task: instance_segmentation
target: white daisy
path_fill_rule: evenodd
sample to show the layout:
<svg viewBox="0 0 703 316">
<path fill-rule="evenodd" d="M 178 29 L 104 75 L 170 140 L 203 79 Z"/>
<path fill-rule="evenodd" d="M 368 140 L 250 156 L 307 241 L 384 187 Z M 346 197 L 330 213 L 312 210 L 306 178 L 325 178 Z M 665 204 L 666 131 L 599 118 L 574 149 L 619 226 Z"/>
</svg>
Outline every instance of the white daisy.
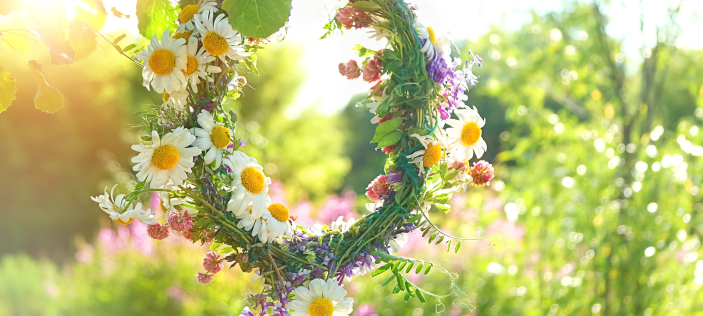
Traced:
<svg viewBox="0 0 703 316">
<path fill-rule="evenodd" d="M 268 234 L 267 226 L 267 222 L 259 216 L 258 218 L 245 216 L 240 219 L 236 227 L 243 228 L 247 231 L 250 231 L 252 236 L 257 236 L 261 242 L 265 243 L 269 241 Z M 250 206 L 245 209 L 251 215 L 252 213 L 252 207 Z"/>
<path fill-rule="evenodd" d="M 331 225 L 331 230 L 336 231 L 338 231 L 342 233 L 346 233 L 356 221 L 354 218 L 350 218 L 349 221 L 345 222 L 343 218 L 343 216 L 339 216 L 336 221 L 332 222 Z"/>
<path fill-rule="evenodd" d="M 198 51 L 198 38 L 192 37 L 188 40 L 187 47 L 187 66 L 183 74 L 189 79 L 191 87 L 194 93 L 198 93 L 198 88 L 197 86 L 200 82 L 200 77 L 210 82 L 214 82 L 214 79 L 209 77 L 207 73 L 221 73 L 221 67 L 207 64 L 215 60 L 216 58 L 212 56 L 201 47 Z"/>
<path fill-rule="evenodd" d="M 482 132 L 481 128 L 485 125 L 485 119 L 482 119 L 476 108 L 468 108 L 454 110 L 459 120 L 453 119 L 449 119 L 445 122 L 451 126 L 447 131 L 449 150 L 454 158 L 458 160 L 468 160 L 472 158 L 475 151 L 477 159 L 481 157 L 487 149 L 487 143 L 481 138 Z"/>
<path fill-rule="evenodd" d="M 143 84 L 148 90 L 150 83 L 156 92 L 161 93 L 165 92 L 172 93 L 179 90 L 181 86 L 186 85 L 186 79 L 183 73 L 187 65 L 187 61 L 185 39 L 174 39 L 170 37 L 170 30 L 165 30 L 159 43 L 156 33 L 152 38 L 147 50 L 135 54 L 135 57 L 144 62 L 144 67 L 142 72 L 143 78 Z"/>
<path fill-rule="evenodd" d="M 172 108 L 176 110 L 181 111 L 185 110 L 187 103 L 187 98 L 189 94 L 186 85 L 182 85 L 178 91 L 174 91 L 171 93 L 164 92 L 162 108 Z"/>
<path fill-rule="evenodd" d="M 438 57 L 447 58 L 451 53 L 451 42 L 449 38 L 446 34 L 437 37 L 433 28 L 431 27 L 426 27 L 418 21 L 415 22 L 415 27 L 418 31 L 419 38 L 426 40 L 420 51 L 424 53 L 428 60 L 433 60 Z"/>
<path fill-rule="evenodd" d="M 392 253 L 398 253 L 407 242 L 408 240 L 408 234 L 406 233 L 401 233 L 403 234 L 399 234 L 393 239 L 389 242 L 389 251 Z"/>
<path fill-rule="evenodd" d="M 349 315 L 353 309 L 353 298 L 345 297 L 347 293 L 337 282 L 334 278 L 330 278 L 326 281 L 319 279 L 315 279 L 309 282 L 308 287 L 302 286 L 295 288 L 294 293 L 296 298 L 289 303 L 290 308 L 295 310 L 290 316 L 340 316 Z"/>
<path fill-rule="evenodd" d="M 179 20 L 180 24 L 177 30 L 181 33 L 192 31 L 196 28 L 193 17 L 198 14 L 208 11 L 214 13 L 218 11 L 217 7 L 217 2 L 213 0 L 199 0 L 198 4 L 194 4 L 188 5 L 184 8 L 183 8 L 179 14 Z"/>
<path fill-rule="evenodd" d="M 425 168 L 434 166 L 442 158 L 442 142 L 436 139 L 431 135 L 420 136 L 419 134 L 413 134 L 410 136 L 416 138 L 420 142 L 424 149 L 420 149 L 405 158 L 411 159 L 410 163 L 414 163 L 418 167 L 420 175 L 424 174 Z"/>
<path fill-rule="evenodd" d="M 132 170 L 138 171 L 137 176 L 138 181 L 146 181 L 153 188 L 159 188 L 165 185 L 171 180 L 175 186 L 181 185 L 194 165 L 193 157 L 200 155 L 201 149 L 194 147 L 186 147 L 191 145 L 195 139 L 195 136 L 191 135 L 187 129 L 180 127 L 168 133 L 161 139 L 156 131 L 152 131 L 152 141 L 150 145 L 139 144 L 131 146 L 133 150 L 140 152 L 138 156 L 132 158 L 132 162 L 136 163 Z"/>
<path fill-rule="evenodd" d="M 242 45 L 242 37 L 237 31 L 233 30 L 231 26 L 226 19 L 224 14 L 219 14 L 213 21 L 213 12 L 207 11 L 194 17 L 197 30 L 202 36 L 202 44 L 205 50 L 211 55 L 219 58 L 226 63 L 225 56 L 235 60 L 240 60 L 250 55 L 250 53 L 246 52 Z"/>
<path fill-rule="evenodd" d="M 270 198 L 268 198 L 268 202 L 267 210 L 263 213 L 262 217 L 266 223 L 266 225 L 268 240 L 264 240 L 261 238 L 263 242 L 269 242 L 284 236 L 293 237 L 293 233 L 295 226 L 295 222 L 290 217 L 290 212 L 288 208 L 282 204 L 278 203 L 270 203 Z"/>
<path fill-rule="evenodd" d="M 232 143 L 231 138 L 233 134 L 232 130 L 224 126 L 224 123 L 218 122 L 215 120 L 211 113 L 206 110 L 202 110 L 197 117 L 197 121 L 200 127 L 193 130 L 197 140 L 192 145 L 206 152 L 204 159 L 205 163 L 208 164 L 215 162 L 215 169 L 219 168 L 223 159 L 223 153 L 232 151 L 227 147 Z"/>
<path fill-rule="evenodd" d="M 116 197 L 114 197 L 114 190 L 117 185 L 115 185 L 111 190 L 110 194 L 108 195 L 106 186 L 104 194 L 96 197 L 91 197 L 92 200 L 98 203 L 100 208 L 109 215 L 112 220 L 123 225 L 128 225 L 136 219 L 147 225 L 156 224 L 155 216 L 150 209 L 144 210 L 142 209 L 142 205 L 139 201 L 135 205 L 131 205 L 130 206 L 125 194 L 120 194 Z"/>
<path fill-rule="evenodd" d="M 266 210 L 267 195 L 271 179 L 263 174 L 263 168 L 257 163 L 256 159 L 250 157 L 240 151 L 236 151 L 224 159 L 223 163 L 227 166 L 232 169 L 234 179 L 231 184 L 233 192 L 232 197 L 227 206 L 227 211 L 233 212 L 238 219 L 247 218 L 254 220 L 260 218 Z M 247 213 L 247 208 L 252 203 L 252 211 Z"/>
</svg>

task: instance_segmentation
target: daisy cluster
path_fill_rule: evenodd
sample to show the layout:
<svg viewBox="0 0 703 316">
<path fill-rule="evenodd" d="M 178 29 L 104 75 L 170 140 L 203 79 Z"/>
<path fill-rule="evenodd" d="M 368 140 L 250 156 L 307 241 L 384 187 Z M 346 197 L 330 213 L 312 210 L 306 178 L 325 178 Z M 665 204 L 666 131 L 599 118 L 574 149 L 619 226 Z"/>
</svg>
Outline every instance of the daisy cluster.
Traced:
<svg viewBox="0 0 703 316">
<path fill-rule="evenodd" d="M 407 273 L 417 261 L 396 256 L 408 239 L 408 234 L 418 228 L 439 242 L 455 243 L 457 252 L 461 238 L 444 234 L 430 220 L 429 213 L 433 210 L 448 212 L 450 196 L 468 186 L 487 186 L 493 177 L 493 167 L 483 160 L 470 164 L 471 159 L 481 157 L 487 149 L 481 133 L 485 122 L 476 109 L 465 105 L 467 88 L 476 84 L 478 79 L 470 69 L 482 60 L 475 55 L 459 70 L 460 60 L 451 58 L 450 39 L 419 23 L 414 8 L 399 0 L 353 1 L 338 10 L 326 28 L 330 32 L 346 29 L 368 29 L 373 38 L 388 41 L 386 48 L 376 51 L 363 48 L 358 50 L 359 62 L 353 59 L 339 65 L 339 72 L 349 79 L 361 78 L 372 85 L 365 105 L 375 116 L 376 132 L 373 140 L 388 157 L 384 174 L 378 176 L 367 188 L 369 214 L 357 220 L 338 218 L 335 222 L 306 227 L 295 224 L 296 217 L 285 204 L 273 202 L 269 194 L 271 180 L 257 161 L 240 150 L 246 145 L 236 137 L 237 115 L 222 106 L 224 100 L 238 98 L 247 82 L 238 72 L 255 66 L 255 52 L 270 40 L 244 37 L 229 24 L 228 13 L 217 0 L 200 0 L 180 10 L 177 32 L 166 31 L 152 38 L 148 47 L 134 55 L 143 67 L 143 86 L 163 95 L 163 102 L 144 115 L 144 132 L 140 142 L 131 147 L 138 154 L 132 158 L 138 184 L 132 193 L 114 195 L 115 187 L 92 199 L 116 222 L 126 226 L 136 219 L 146 224 L 149 236 L 159 240 L 175 235 L 210 247 L 203 260 L 203 270 L 194 276 L 199 283 L 208 284 L 226 265 L 238 267 L 263 285 L 263 292 L 249 295 L 243 315 L 305 315 L 316 316 L 349 315 L 353 309 L 353 299 L 347 297 L 342 284 L 355 276 L 393 271 L 397 283 L 395 293 L 405 291 L 405 298 L 417 297 L 424 303 L 424 295 L 444 298 L 419 288 L 400 273 L 408 262 Z M 158 196 L 158 210 L 144 209 L 138 199 L 148 193 Z M 434 265 L 426 262 L 425 274 Z M 423 264 L 418 260 L 418 274 Z"/>
</svg>

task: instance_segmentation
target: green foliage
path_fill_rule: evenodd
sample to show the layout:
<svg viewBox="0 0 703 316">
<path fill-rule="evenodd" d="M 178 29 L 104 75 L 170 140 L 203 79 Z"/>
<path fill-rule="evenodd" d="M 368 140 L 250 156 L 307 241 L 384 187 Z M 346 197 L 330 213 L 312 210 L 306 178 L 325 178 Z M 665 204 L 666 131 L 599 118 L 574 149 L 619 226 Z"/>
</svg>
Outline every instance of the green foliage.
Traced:
<svg viewBox="0 0 703 316">
<path fill-rule="evenodd" d="M 0 112 L 5 111 L 11 104 L 16 98 L 17 88 L 15 84 L 16 81 L 4 68 L 0 67 Z"/>
<path fill-rule="evenodd" d="M 155 34 L 159 37 L 166 30 L 175 31 L 177 18 L 176 10 L 169 0 L 137 0 L 137 13 L 139 33 L 146 38 L 149 39 Z"/>
<path fill-rule="evenodd" d="M 225 0 L 222 5 L 223 9 L 229 13 L 228 21 L 232 27 L 243 35 L 248 37 L 259 38 L 266 38 L 278 31 L 288 20 L 292 9 L 291 0 Z"/>
</svg>

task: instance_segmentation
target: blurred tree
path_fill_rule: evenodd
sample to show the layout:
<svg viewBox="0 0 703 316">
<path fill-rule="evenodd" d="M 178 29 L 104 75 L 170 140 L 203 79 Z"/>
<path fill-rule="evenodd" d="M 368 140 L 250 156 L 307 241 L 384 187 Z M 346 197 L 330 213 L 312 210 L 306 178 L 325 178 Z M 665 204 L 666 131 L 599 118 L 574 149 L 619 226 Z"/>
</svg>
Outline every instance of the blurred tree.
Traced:
<svg viewBox="0 0 703 316">
<path fill-rule="evenodd" d="M 495 29 L 470 47 L 486 57 L 482 88 L 474 90 L 480 95 L 499 99 L 499 107 L 487 108 L 477 103 L 482 114 L 503 111 L 510 125 L 501 134 L 503 151 L 496 158 L 504 165 L 497 167 L 499 178 L 507 184 L 501 195 L 506 201 L 506 214 L 520 213 L 518 222 L 528 227 L 524 247 L 516 250 L 518 267 L 526 272 L 523 278 L 529 285 L 523 297 L 511 300 L 494 297 L 507 289 L 492 284 L 502 280 L 492 277 L 478 283 L 479 314 L 561 314 L 565 315 L 597 313 L 604 315 L 689 315 L 699 310 L 701 277 L 695 283 L 693 276 L 703 273 L 703 269 L 695 267 L 700 244 L 702 205 L 699 196 L 702 147 L 691 144 L 700 143 L 698 131 L 703 110 L 701 100 L 703 71 L 690 65 L 701 64 L 703 52 L 678 49 L 675 44 L 679 30 L 677 16 L 681 6 L 670 8 L 668 22 L 656 26 L 656 46 L 641 45 L 640 56 L 625 56 L 620 42 L 606 34 L 609 17 L 604 15 L 606 5 L 595 2 L 589 5 L 574 5 L 560 12 L 539 16 L 512 35 Z M 653 22 L 641 20 L 642 30 Z"/>
<path fill-rule="evenodd" d="M 344 156 L 345 133 L 342 120 L 337 116 L 325 116 L 308 109 L 296 119 L 287 118 L 284 114 L 284 110 L 294 99 L 303 81 L 302 70 L 299 62 L 301 49 L 291 45 L 270 44 L 263 50 L 257 53 L 257 58 L 263 62 L 258 63 L 260 75 L 246 74 L 251 90 L 245 90 L 243 96 L 225 103 L 239 115 L 236 134 L 248 144 L 241 150 L 258 159 L 267 175 L 284 183 L 292 201 L 304 198 L 317 200 L 341 187 L 343 176 L 349 171 L 350 165 L 349 159 Z"/>
</svg>

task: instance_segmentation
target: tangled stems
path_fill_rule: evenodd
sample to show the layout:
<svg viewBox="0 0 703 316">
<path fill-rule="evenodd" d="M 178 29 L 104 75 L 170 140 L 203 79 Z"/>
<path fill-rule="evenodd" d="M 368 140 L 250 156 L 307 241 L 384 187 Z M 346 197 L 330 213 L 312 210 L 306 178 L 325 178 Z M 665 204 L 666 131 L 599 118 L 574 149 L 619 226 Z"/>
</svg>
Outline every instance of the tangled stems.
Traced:
<svg viewBox="0 0 703 316">
<path fill-rule="evenodd" d="M 240 236 L 247 246 L 251 246 L 255 244 L 252 236 L 241 231 L 241 229 L 237 228 L 235 223 L 226 218 L 222 212 L 203 199 L 198 192 L 181 186 L 180 188 L 192 198 L 205 206 L 212 211 L 211 213 L 219 220 L 218 223 Z M 285 259 L 292 259 L 304 264 L 315 266 L 327 270 L 327 267 L 298 257 L 291 253 L 283 250 L 275 245 L 271 245 L 268 250 L 272 251 L 279 261 L 280 262 L 285 262 Z M 270 251 L 266 254 L 270 256 Z"/>
</svg>

